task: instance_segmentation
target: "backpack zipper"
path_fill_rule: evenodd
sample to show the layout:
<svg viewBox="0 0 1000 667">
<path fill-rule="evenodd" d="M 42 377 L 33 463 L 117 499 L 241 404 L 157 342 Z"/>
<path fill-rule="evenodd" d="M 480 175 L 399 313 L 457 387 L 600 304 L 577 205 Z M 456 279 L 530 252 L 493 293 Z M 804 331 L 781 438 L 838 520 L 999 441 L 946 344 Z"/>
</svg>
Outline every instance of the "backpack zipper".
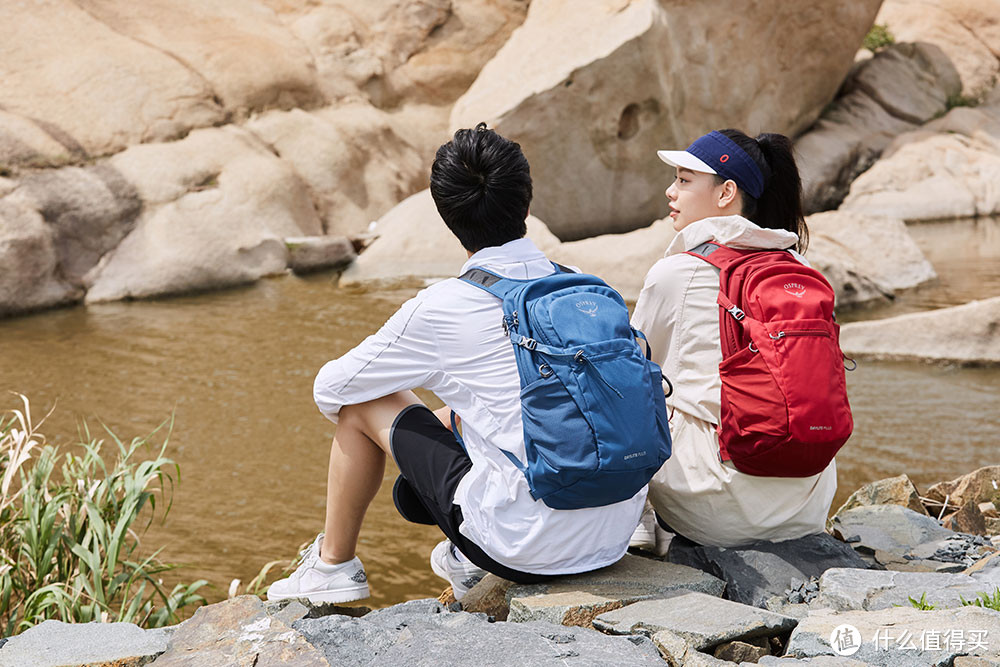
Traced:
<svg viewBox="0 0 1000 667">
<path fill-rule="evenodd" d="M 769 334 L 769 337 L 773 340 L 778 340 L 787 336 L 810 336 L 819 335 L 829 337 L 830 333 L 825 330 L 795 330 L 793 331 L 780 331 L 776 334 Z"/>
</svg>

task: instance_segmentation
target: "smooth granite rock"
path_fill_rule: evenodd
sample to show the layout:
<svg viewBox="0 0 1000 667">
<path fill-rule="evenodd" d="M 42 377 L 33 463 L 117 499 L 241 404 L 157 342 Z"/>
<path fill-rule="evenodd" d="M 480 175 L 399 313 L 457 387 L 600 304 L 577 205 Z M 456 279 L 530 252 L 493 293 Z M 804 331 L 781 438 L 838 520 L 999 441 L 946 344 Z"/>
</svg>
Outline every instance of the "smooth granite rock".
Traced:
<svg viewBox="0 0 1000 667">
<path fill-rule="evenodd" d="M 801 658 L 835 654 L 831 642 L 837 628 L 848 624 L 860 633 L 860 648 L 849 657 L 867 665 L 890 667 L 950 666 L 957 655 L 969 655 L 995 658 L 1000 657 L 1000 612 L 976 607 L 928 611 L 904 607 L 874 611 L 859 611 L 839 612 L 827 610 L 815 610 L 794 629 L 785 655 Z"/>
<path fill-rule="evenodd" d="M 565 627 L 542 622 L 524 623 L 491 623 L 484 614 L 449 611 L 435 600 L 417 600 L 372 612 L 361 618 L 338 616 L 300 620 L 293 625 L 315 646 L 322 651 L 331 665 L 345 666 L 448 665 L 459 664 L 470 667 L 491 667 L 497 664 L 528 665 L 574 665 L 595 667 L 611 664 L 663 666 L 663 662 L 652 642 L 644 637 L 608 637 L 590 629 Z"/>
<path fill-rule="evenodd" d="M 771 596 L 782 595 L 791 585 L 793 580 L 805 580 L 819 576 L 828 569 L 836 567 L 866 568 L 867 564 L 846 544 L 825 533 L 781 542 L 762 542 L 745 547 L 731 549 L 698 545 L 683 538 L 675 537 L 671 542 L 666 558 L 670 562 L 691 566 L 718 577 L 727 583 L 724 598 L 763 609 Z"/>
<path fill-rule="evenodd" d="M 960 574 L 840 569 L 831 569 L 820 578 L 820 592 L 815 604 L 841 611 L 858 610 L 870 611 L 910 605 L 909 598 L 920 599 L 925 593 L 927 602 L 938 608 L 956 608 L 962 606 L 961 598 L 968 600 L 975 598 L 978 593 L 984 591 L 984 585 L 968 574 Z"/>
<path fill-rule="evenodd" d="M 627 554 L 614 565 L 593 572 L 561 578 L 544 584 L 512 586 L 507 592 L 510 610 L 507 621 L 522 622 L 541 620 L 555 623 L 588 627 L 596 616 L 640 600 L 662 597 L 677 590 L 694 591 L 720 597 L 725 585 L 722 580 L 693 568 L 634 555 Z"/>
<path fill-rule="evenodd" d="M 297 273 L 303 273 L 328 269 L 343 268 L 352 262 L 357 256 L 351 241 L 345 237 L 315 236 L 308 237 L 290 237 L 285 239 L 285 244 L 289 251 L 289 267 Z"/>
<path fill-rule="evenodd" d="M 67 665 L 98 664 L 111 664 L 117 667 L 141 667 L 166 650 L 174 627 L 144 630 L 131 623 L 65 623 L 53 620 L 47 620 L 6 641 L 0 649 L 0 667 L 63 667 Z"/>
<path fill-rule="evenodd" d="M 662 630 L 668 630 L 683 638 L 696 650 L 711 649 L 725 642 L 751 639 L 764 636 L 775 636 L 790 631 L 797 623 L 796 619 L 700 593 L 690 592 L 676 592 L 663 599 L 642 601 L 598 616 L 594 621 L 594 627 L 612 634 L 654 634 Z"/>
</svg>

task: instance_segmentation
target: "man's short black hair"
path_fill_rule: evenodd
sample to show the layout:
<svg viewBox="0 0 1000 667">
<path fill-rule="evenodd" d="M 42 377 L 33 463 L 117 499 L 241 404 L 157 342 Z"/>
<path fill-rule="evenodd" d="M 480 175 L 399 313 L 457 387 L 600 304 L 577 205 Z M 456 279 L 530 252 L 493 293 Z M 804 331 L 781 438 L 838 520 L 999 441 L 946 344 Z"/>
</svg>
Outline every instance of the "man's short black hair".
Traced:
<svg viewBox="0 0 1000 667">
<path fill-rule="evenodd" d="M 529 165 L 518 144 L 501 136 L 481 122 L 473 129 L 462 129 L 455 132 L 453 139 L 439 148 L 431 169 L 430 190 L 441 217 L 466 249 L 473 252 L 524 237 L 526 233 L 526 219 L 532 197 L 532 186 Z"/>
</svg>

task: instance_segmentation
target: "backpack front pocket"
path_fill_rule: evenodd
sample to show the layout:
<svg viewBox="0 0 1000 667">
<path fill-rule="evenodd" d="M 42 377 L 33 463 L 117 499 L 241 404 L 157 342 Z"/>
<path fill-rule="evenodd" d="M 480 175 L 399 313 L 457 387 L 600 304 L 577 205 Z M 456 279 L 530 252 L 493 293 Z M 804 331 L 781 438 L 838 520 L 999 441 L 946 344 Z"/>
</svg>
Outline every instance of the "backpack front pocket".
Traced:
<svg viewBox="0 0 1000 667">
<path fill-rule="evenodd" d="M 746 436 L 753 434 L 779 436 L 787 433 L 788 417 L 785 399 L 779 386 L 764 357 L 756 348 L 748 347 L 726 359 L 720 365 L 722 410 L 723 414 L 729 413 L 737 425 L 740 435 Z"/>
</svg>

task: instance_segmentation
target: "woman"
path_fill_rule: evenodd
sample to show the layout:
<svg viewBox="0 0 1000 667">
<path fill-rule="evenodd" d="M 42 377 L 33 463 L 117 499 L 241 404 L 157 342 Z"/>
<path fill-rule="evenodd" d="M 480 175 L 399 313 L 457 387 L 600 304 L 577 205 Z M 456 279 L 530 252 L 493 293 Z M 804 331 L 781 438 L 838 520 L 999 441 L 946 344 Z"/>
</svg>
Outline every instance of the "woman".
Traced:
<svg viewBox="0 0 1000 667">
<path fill-rule="evenodd" d="M 720 461 L 717 426 L 720 422 L 720 363 L 722 359 L 719 325 L 719 271 L 701 258 L 683 253 L 709 241 L 740 249 L 790 249 L 799 261 L 808 239 L 801 203 L 801 184 L 789 139 L 781 134 L 763 134 L 754 139 L 737 130 L 728 129 L 705 134 L 684 151 L 658 151 L 659 158 L 676 169 L 676 178 L 666 192 L 676 235 L 665 254 L 648 272 L 633 318 L 633 325 L 647 334 L 654 358 L 675 388 L 668 401 L 674 452 L 649 484 L 649 502 L 672 531 L 703 545 L 734 547 L 762 540 L 781 541 L 822 531 L 837 486 L 834 462 L 819 474 L 807 478 L 764 477 L 742 474 L 729 462 Z"/>
</svg>

